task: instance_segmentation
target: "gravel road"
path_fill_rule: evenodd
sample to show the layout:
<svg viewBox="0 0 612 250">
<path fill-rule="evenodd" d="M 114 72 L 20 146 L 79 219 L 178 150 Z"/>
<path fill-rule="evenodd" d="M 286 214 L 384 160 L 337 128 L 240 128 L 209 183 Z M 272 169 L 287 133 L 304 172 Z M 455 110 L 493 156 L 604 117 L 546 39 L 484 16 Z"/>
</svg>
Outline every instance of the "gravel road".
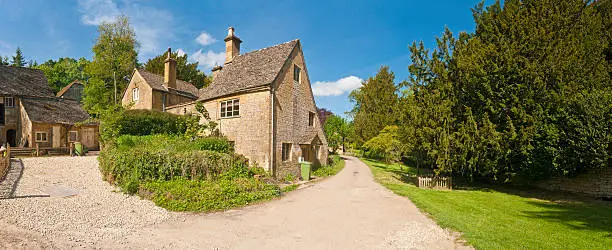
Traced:
<svg viewBox="0 0 612 250">
<path fill-rule="evenodd" d="M 469 248 L 457 242 L 454 236 L 439 227 L 422 213 L 408 200 L 392 193 L 373 181 L 371 173 L 365 165 L 355 158 L 348 158 L 345 169 L 334 177 L 312 184 L 273 201 L 236 210 L 210 214 L 173 213 L 157 207 L 152 202 L 120 193 L 100 178 L 96 157 L 24 158 L 24 170 L 12 199 L 0 199 L 0 248 L 20 248 L 35 249 L 39 248 L 154 249 L 378 249 L 462 249 Z"/>
</svg>

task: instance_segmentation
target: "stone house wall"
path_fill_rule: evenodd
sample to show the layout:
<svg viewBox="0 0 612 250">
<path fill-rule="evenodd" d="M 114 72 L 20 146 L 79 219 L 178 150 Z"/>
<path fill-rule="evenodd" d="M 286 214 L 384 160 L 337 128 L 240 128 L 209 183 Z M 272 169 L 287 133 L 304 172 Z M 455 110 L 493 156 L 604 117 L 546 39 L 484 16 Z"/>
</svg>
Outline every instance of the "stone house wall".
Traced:
<svg viewBox="0 0 612 250">
<path fill-rule="evenodd" d="M 124 107 L 129 105 L 133 103 L 132 109 L 153 109 L 153 102 L 155 102 L 152 89 L 144 80 L 138 73 L 135 73 L 128 86 L 122 99 L 122 104 Z M 139 95 L 139 99 L 137 102 L 133 102 L 133 88 L 138 88 Z M 157 110 L 161 111 L 161 107 Z M 161 97 L 159 97 L 159 98 L 161 102 Z"/>
<path fill-rule="evenodd" d="M 310 82 L 301 48 L 296 47 L 290 56 L 279 75 L 276 85 L 275 98 L 275 129 L 276 133 L 275 138 L 275 161 L 277 164 L 277 171 L 276 175 L 280 178 L 292 174 L 295 176 L 300 176 L 300 169 L 298 160 L 303 154 L 300 145 L 305 142 L 299 140 L 310 135 L 317 134 L 323 145 L 320 147 L 316 157 L 320 162 L 315 162 L 315 165 L 325 164 L 328 152 L 326 139 L 319 120 L 316 116 L 317 111 L 311 89 Z M 291 149 L 290 158 L 287 162 L 282 160 L 282 147 L 283 143 L 291 143 Z M 297 65 L 301 70 L 300 82 L 294 82 L 294 65 Z M 315 113 L 314 126 L 309 126 L 309 112 Z"/>
<path fill-rule="evenodd" d="M 236 153 L 241 154 L 248 158 L 251 164 L 256 165 L 270 171 L 270 116 L 270 95 L 269 91 L 259 91 L 257 92 L 247 93 L 216 99 L 204 103 L 204 106 L 208 112 L 212 121 L 216 122 L 221 133 L 227 137 L 229 141 L 233 142 Z M 220 102 L 234 99 L 239 99 L 240 105 L 240 117 L 224 118 L 220 118 Z M 176 114 L 199 114 L 195 109 L 195 103 L 191 103 L 170 107 L 165 111 Z M 202 118 L 201 123 L 206 121 Z"/>
<path fill-rule="evenodd" d="M 585 194 L 591 196 L 612 198 L 612 167 L 592 170 L 574 177 L 554 177 L 548 180 L 538 183 L 536 186 L 544 189 L 556 191 L 564 191 Z"/>
<path fill-rule="evenodd" d="M 10 130 L 16 130 L 16 142 L 19 143 L 20 139 L 20 132 L 21 134 L 19 123 L 20 123 L 21 105 L 20 98 L 16 97 L 12 97 L 14 98 L 14 107 L 10 108 L 5 107 L 5 111 L 4 115 L 5 121 L 4 125 L 0 125 L 0 144 L 1 144 L 7 141 L 7 132 Z M 0 96 L 0 103 L 4 104 L 5 102 L 4 98 L 7 96 Z"/>
</svg>

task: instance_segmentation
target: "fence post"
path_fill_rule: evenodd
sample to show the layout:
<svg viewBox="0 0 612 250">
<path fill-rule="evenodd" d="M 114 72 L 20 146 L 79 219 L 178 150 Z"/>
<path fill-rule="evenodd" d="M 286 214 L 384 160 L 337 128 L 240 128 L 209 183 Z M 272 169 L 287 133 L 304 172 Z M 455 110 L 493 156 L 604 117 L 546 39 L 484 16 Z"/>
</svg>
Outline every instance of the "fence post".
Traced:
<svg viewBox="0 0 612 250">
<path fill-rule="evenodd" d="M 38 158 L 39 154 L 39 143 L 36 143 L 36 155 Z"/>
<path fill-rule="evenodd" d="M 7 156 L 10 160 L 11 156 L 11 148 L 10 144 L 7 143 L 6 153 L 7 151 L 6 158 Z"/>
</svg>

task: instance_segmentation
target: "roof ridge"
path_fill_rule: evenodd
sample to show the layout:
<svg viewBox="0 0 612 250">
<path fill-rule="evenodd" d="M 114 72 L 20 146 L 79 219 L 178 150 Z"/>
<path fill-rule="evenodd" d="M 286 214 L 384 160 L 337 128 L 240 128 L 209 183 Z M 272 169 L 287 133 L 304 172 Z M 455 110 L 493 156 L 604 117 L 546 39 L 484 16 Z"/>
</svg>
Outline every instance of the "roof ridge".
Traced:
<svg viewBox="0 0 612 250">
<path fill-rule="evenodd" d="M 247 52 L 243 54 L 239 54 L 238 57 L 246 55 L 253 53 L 258 52 L 269 49 L 283 45 L 288 44 L 292 42 L 300 41 L 299 40 L 299 38 L 298 38 L 282 43 L 259 49 Z"/>
</svg>

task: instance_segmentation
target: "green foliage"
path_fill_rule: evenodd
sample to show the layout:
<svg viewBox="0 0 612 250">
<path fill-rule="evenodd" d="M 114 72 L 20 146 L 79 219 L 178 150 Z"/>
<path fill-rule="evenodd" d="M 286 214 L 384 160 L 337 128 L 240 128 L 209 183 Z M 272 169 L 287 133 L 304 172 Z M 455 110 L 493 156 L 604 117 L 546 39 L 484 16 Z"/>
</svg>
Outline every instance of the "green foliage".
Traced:
<svg viewBox="0 0 612 250">
<path fill-rule="evenodd" d="M 326 118 L 326 121 L 324 126 L 324 130 L 329 146 L 335 153 L 341 146 L 344 153 L 345 151 L 345 145 L 348 141 L 351 135 L 354 130 L 351 123 L 348 122 L 343 118 L 332 114 Z"/>
<path fill-rule="evenodd" d="M 180 152 L 205 150 L 223 153 L 229 153 L 233 152 L 230 143 L 225 138 L 215 137 L 202 137 L 193 139 L 180 135 L 155 134 L 155 135 L 138 136 L 130 135 L 122 135 L 117 138 L 116 147 L 120 150 L 131 150 L 129 149 L 137 150 L 160 151 L 175 151 Z"/>
<path fill-rule="evenodd" d="M 92 49 L 94 54 L 93 59 L 85 68 L 85 73 L 93 78 L 85 87 L 83 103 L 86 110 L 91 114 L 101 114 L 103 111 L 108 110 L 119 104 L 121 94 L 126 88 L 133 71 L 137 65 L 137 55 L 138 44 L 135 38 L 135 33 L 129 22 L 128 18 L 124 16 L 120 16 L 115 22 L 109 23 L 102 23 L 98 28 L 99 35 Z M 116 81 L 116 91 L 114 86 Z"/>
<path fill-rule="evenodd" d="M 208 86 L 210 83 L 211 79 L 205 75 L 202 71 L 198 70 L 198 62 L 188 62 L 188 55 L 184 54 L 180 57 L 177 52 L 172 52 L 172 58 L 176 59 L 177 65 L 177 79 L 183 80 L 192 84 L 198 88 L 202 88 Z M 143 66 L 146 71 L 157 74 L 162 75 L 164 74 L 165 61 L 167 57 L 168 52 L 164 52 L 163 54 L 148 60 Z"/>
<path fill-rule="evenodd" d="M 192 124 L 197 124 L 198 119 L 188 115 L 175 115 L 170 113 L 150 110 L 129 110 L 117 109 L 117 110 L 106 113 L 102 117 L 100 125 L 100 135 L 103 143 L 112 142 L 121 135 L 151 135 L 158 134 L 181 135 L 185 134 L 189 126 L 196 126 Z"/>
<path fill-rule="evenodd" d="M 53 89 L 54 93 L 58 92 L 64 87 L 76 80 L 78 80 L 84 83 L 89 79 L 89 76 L 85 73 L 85 69 L 89 63 L 88 59 L 82 58 L 77 60 L 72 58 L 59 58 L 57 61 L 51 60 L 37 66 L 35 68 L 42 70 L 45 74 L 49 83 L 50 87 Z"/>
<path fill-rule="evenodd" d="M 495 3 L 485 8 L 483 2 L 473 10 L 477 29 L 473 34 L 461 33 L 456 38 L 448 29 L 437 40 L 437 47 L 430 53 L 421 43 L 410 46 L 411 60 L 409 81 L 401 84 L 399 139 L 404 145 L 408 158 L 419 166 L 434 168 L 436 172 L 482 178 L 499 182 L 533 181 L 553 175 L 571 175 L 591 169 L 609 166 L 612 141 L 611 131 L 612 111 L 609 53 L 610 22 L 607 3 L 588 4 L 581 0 L 523 1 L 514 0 Z"/>
<path fill-rule="evenodd" d="M 331 155 L 330 157 L 329 155 L 328 163 L 317 168 L 313 170 L 313 175 L 319 177 L 326 177 L 335 175 L 341 171 L 344 167 L 345 163 L 338 155 Z"/>
<path fill-rule="evenodd" d="M 418 188 L 412 182 L 416 177 L 417 172 L 415 168 L 398 164 L 391 164 L 370 160 L 363 160 L 372 170 L 375 180 L 396 194 L 407 197 L 420 209 L 432 217 L 440 226 L 460 233 L 462 238 L 476 249 L 608 249 L 612 242 L 610 235 L 612 231 L 612 204 L 588 200 L 567 200 L 569 196 L 540 191 L 524 191 L 493 186 L 497 190 L 486 188 L 478 188 L 470 190 L 456 190 L 450 191 Z M 542 235 L 547 235 L 544 241 Z"/>
<path fill-rule="evenodd" d="M 296 190 L 299 186 L 299 184 L 292 184 L 281 188 L 280 191 L 282 193 L 286 193 Z"/>
<path fill-rule="evenodd" d="M 371 77 L 366 81 L 362 85 L 359 89 L 354 90 L 349 96 L 351 100 L 355 105 L 352 111 L 354 118 L 354 129 L 357 139 L 362 143 L 376 136 L 384 127 L 395 124 L 397 120 L 398 98 L 398 88 L 393 81 L 395 78 L 394 73 L 390 71 L 388 67 L 384 65 L 379 71 L 375 77 Z"/>
<path fill-rule="evenodd" d="M 403 152 L 402 149 L 402 145 L 398 138 L 398 126 L 387 126 L 381 131 L 379 135 L 369 140 L 362 146 L 365 151 L 365 154 L 369 157 L 383 159 L 387 162 L 396 162 L 400 160 Z"/>
<path fill-rule="evenodd" d="M 22 51 L 20 47 L 19 46 L 16 50 L 15 54 L 16 55 L 12 56 L 12 61 L 11 66 L 20 67 L 24 67 L 26 64 L 25 57 L 24 59 Z"/>
<path fill-rule="evenodd" d="M 287 182 L 294 182 L 297 178 L 294 174 L 290 173 L 284 177 L 284 181 Z"/>
<path fill-rule="evenodd" d="M 176 177 L 181 177 L 192 180 L 208 180 L 227 179 L 252 176 L 248 168 L 248 160 L 242 156 L 231 153 L 223 153 L 206 150 L 199 150 L 197 146 L 187 145 L 178 138 L 165 140 L 163 147 L 153 144 L 153 142 L 160 141 L 162 137 L 152 137 L 141 139 L 134 139 L 134 137 L 122 137 L 121 141 L 118 146 L 108 146 L 101 151 L 99 159 L 101 172 L 104 178 L 111 183 L 116 184 L 129 193 L 135 192 L 134 188 L 144 181 L 157 180 L 171 180 Z M 144 142 L 143 145 L 137 145 L 133 140 Z M 131 143 L 135 145 L 130 148 Z"/>
<path fill-rule="evenodd" d="M 266 183 L 257 179 L 249 178 L 226 179 L 217 181 L 203 181 L 187 180 L 179 178 L 167 181 L 153 181 L 147 182 L 142 185 L 141 195 L 152 200 L 157 205 L 166 209 L 173 211 L 210 212 L 248 205 L 254 202 L 271 199 L 280 195 L 280 190 L 278 186 Z"/>
<path fill-rule="evenodd" d="M 11 65 L 10 64 L 8 57 L 4 56 L 5 57 L 0 56 L 0 65 L 5 66 Z"/>
</svg>

